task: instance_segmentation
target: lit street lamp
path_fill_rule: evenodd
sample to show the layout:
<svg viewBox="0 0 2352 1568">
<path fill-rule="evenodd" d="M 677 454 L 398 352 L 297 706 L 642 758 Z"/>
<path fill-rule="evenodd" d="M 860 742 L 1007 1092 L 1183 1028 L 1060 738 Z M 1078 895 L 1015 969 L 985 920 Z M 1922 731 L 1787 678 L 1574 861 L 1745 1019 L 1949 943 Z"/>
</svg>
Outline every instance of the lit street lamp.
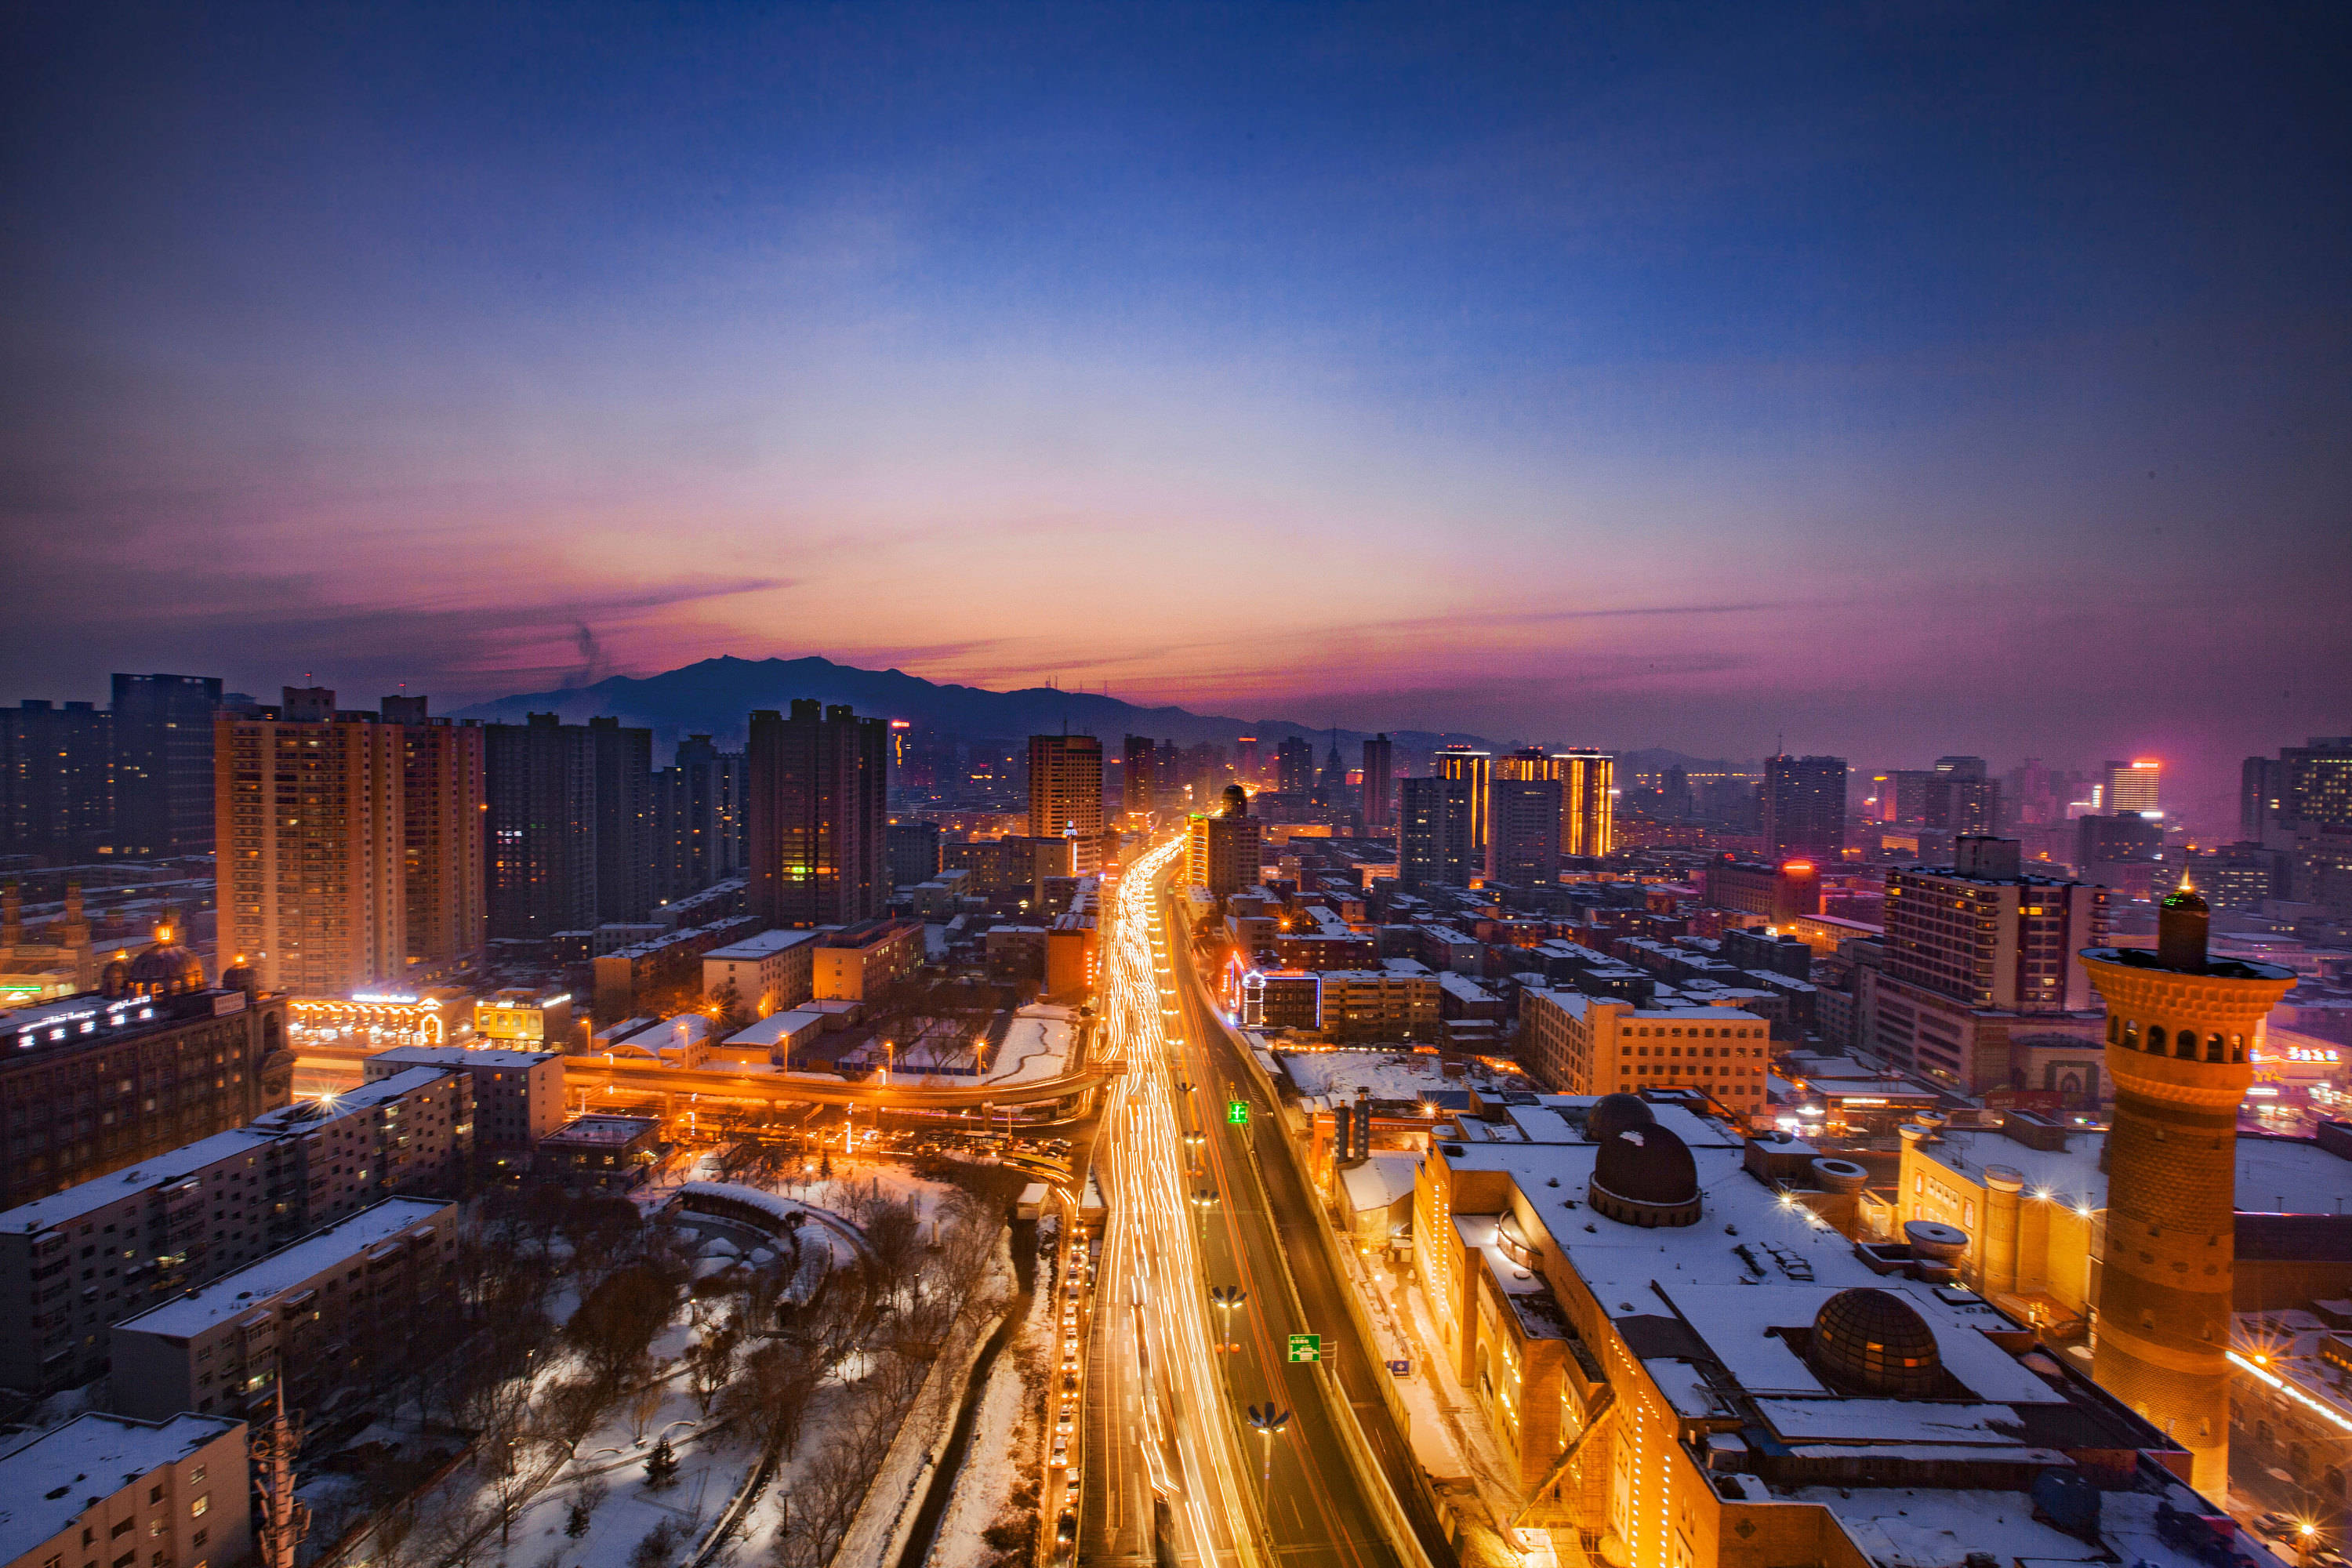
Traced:
<svg viewBox="0 0 2352 1568">
<path fill-rule="evenodd" d="M 1247 1292 L 1239 1286 L 1220 1285 L 1212 1287 L 1209 1293 L 1213 1303 L 1220 1309 L 1224 1320 L 1223 1341 L 1216 1348 L 1222 1352 L 1237 1352 L 1240 1348 L 1238 1342 L 1232 1340 L 1232 1313 L 1247 1300 Z"/>
<path fill-rule="evenodd" d="M 1202 1244 L 1205 1247 L 1206 1227 L 1208 1213 L 1218 1202 L 1218 1195 L 1213 1188 L 1202 1187 L 1196 1190 L 1190 1200 L 1200 1215 Z"/>
<path fill-rule="evenodd" d="M 1290 1411 L 1280 1409 L 1270 1402 L 1263 1405 L 1254 1405 L 1247 1408 L 1248 1424 L 1262 1436 L 1264 1458 L 1261 1481 L 1262 1501 L 1270 1487 L 1271 1447 L 1273 1436 L 1286 1426 L 1291 1415 Z"/>
</svg>

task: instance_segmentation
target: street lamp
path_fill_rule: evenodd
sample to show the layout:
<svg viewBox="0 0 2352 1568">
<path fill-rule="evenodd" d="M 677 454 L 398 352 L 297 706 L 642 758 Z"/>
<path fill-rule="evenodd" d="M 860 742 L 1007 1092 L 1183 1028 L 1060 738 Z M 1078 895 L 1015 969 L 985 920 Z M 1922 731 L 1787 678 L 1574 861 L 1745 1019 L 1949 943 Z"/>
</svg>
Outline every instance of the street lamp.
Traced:
<svg viewBox="0 0 2352 1568">
<path fill-rule="evenodd" d="M 1270 1486 L 1271 1447 L 1273 1436 L 1286 1426 L 1292 1412 L 1281 1409 L 1270 1402 L 1262 1405 L 1253 1405 L 1246 1409 L 1249 1425 L 1264 1438 L 1264 1460 L 1262 1468 L 1262 1502 Z"/>
<path fill-rule="evenodd" d="M 1201 1215 L 1202 1240 L 1204 1247 L 1208 1211 L 1215 1205 L 1219 1196 L 1213 1188 L 1202 1187 L 1196 1190 L 1190 1200 Z"/>
<path fill-rule="evenodd" d="M 1247 1292 L 1239 1286 L 1219 1285 L 1211 1288 L 1209 1292 L 1212 1302 L 1221 1310 L 1224 1320 L 1222 1341 L 1216 1348 L 1221 1352 L 1237 1352 L 1240 1348 L 1237 1342 L 1231 1341 L 1231 1320 L 1233 1311 L 1247 1300 Z"/>
</svg>

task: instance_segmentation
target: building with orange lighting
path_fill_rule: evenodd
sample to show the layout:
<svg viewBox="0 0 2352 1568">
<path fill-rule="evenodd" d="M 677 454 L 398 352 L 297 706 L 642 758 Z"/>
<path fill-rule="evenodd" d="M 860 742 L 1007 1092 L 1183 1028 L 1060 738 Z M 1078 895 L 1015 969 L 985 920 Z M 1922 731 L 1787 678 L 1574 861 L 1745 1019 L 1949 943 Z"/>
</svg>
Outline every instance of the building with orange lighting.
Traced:
<svg viewBox="0 0 2352 1568">
<path fill-rule="evenodd" d="M 335 997 L 463 967 L 479 960 L 486 938 L 483 742 L 480 728 L 425 718 L 423 699 L 386 699 L 383 714 L 336 710 L 332 689 L 286 688 L 278 708 L 218 713 L 215 721 L 218 948 L 253 965 L 263 989 L 311 997 Z"/>
<path fill-rule="evenodd" d="M 1491 786 L 1496 774 L 1493 754 L 1456 742 L 1441 748 L 1432 755 L 1432 777 L 1461 784 L 1467 789 L 1468 813 L 1465 859 L 1473 870 L 1483 867 L 1487 847 Z"/>
<path fill-rule="evenodd" d="M 1870 1568 L 1874 1563 L 2067 1563 L 2096 1558 L 2189 1568 L 2232 1539 L 2203 1521 L 2219 1510 L 2167 1468 L 2182 1457 L 2158 1428 L 2035 1346 L 2031 1329 L 1953 1283 L 1949 1237 L 1924 1225 L 1893 1246 L 1852 1242 L 1749 1161 L 1738 1132 L 1680 1102 L 1538 1096 L 1504 1108 L 1500 1128 L 1464 1118 L 1434 1138 L 1416 1173 L 1411 1254 L 1447 1381 L 1503 1453 L 1501 1528 L 1546 1543 L 1563 1563 L 1705 1568 Z"/>
<path fill-rule="evenodd" d="M 1073 875 L 1088 875 L 1098 869 L 1103 826 L 1103 760 L 1101 742 L 1091 734 L 1033 735 L 1029 738 L 1029 835 L 1034 837 L 1066 837 L 1073 843 Z"/>
<path fill-rule="evenodd" d="M 1730 1005 L 1646 1009 L 1622 1000 L 1588 995 L 1578 992 L 1530 987 L 1521 993 L 1517 1061 L 1537 1082 L 1560 1093 L 1598 1094 L 1685 1087 L 1704 1090 L 1737 1115 L 1759 1117 L 1766 1108 L 1771 1049 L 1769 1021 Z"/>
<path fill-rule="evenodd" d="M 1703 900 L 1707 906 L 1750 915 L 1774 925 L 1785 924 L 1801 917 L 1819 915 L 1822 905 L 1819 868 L 1811 859 L 1792 858 L 1775 863 L 1745 860 L 1726 853 L 1707 862 L 1702 873 Z"/>
<path fill-rule="evenodd" d="M 2128 762 L 2112 761 L 2105 763 L 2100 804 L 2108 815 L 2136 815 L 2151 817 L 2161 816 L 2161 763 L 2158 759 L 2143 758 Z"/>
</svg>

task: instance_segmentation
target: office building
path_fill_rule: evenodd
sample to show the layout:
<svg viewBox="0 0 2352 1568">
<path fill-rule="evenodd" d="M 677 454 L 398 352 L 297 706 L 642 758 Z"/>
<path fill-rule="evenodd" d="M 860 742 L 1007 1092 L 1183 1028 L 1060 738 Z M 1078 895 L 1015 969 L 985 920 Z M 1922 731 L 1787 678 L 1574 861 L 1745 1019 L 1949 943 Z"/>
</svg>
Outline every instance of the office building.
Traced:
<svg viewBox="0 0 2352 1568">
<path fill-rule="evenodd" d="M 1466 779 L 1436 776 L 1404 778 L 1398 784 L 1399 882 L 1402 887 L 1468 886 L 1474 867 L 1472 784 Z"/>
<path fill-rule="evenodd" d="M 567 993 L 550 995 L 532 989 L 501 989 L 476 1001 L 472 1018 L 476 1038 L 503 1049 L 566 1051 L 577 1048 L 578 1037 L 572 996 Z"/>
<path fill-rule="evenodd" d="M 719 881 L 743 874 L 747 859 L 745 809 L 746 774 L 743 752 L 719 752 L 708 734 L 691 734 L 677 744 L 674 765 L 658 772 L 652 782 L 656 900 L 671 903 Z"/>
<path fill-rule="evenodd" d="M 1156 809 L 1158 783 L 1157 747 L 1151 737 L 1129 734 L 1124 739 L 1122 755 L 1121 797 L 1122 810 L 1139 817 Z"/>
<path fill-rule="evenodd" d="M 1468 861 L 1474 869 L 1484 866 L 1488 839 L 1487 816 L 1494 773 L 1494 760 L 1490 753 L 1458 743 L 1443 746 L 1432 758 L 1433 776 L 1463 783 L 1467 786 L 1470 805 Z"/>
<path fill-rule="evenodd" d="M 27 699 L 16 709 L 0 709 L 0 853 L 32 856 L 55 864 L 85 863 L 111 851 L 116 836 L 112 746 L 112 716 L 86 702 L 53 703 Z"/>
<path fill-rule="evenodd" d="M 1424 971 L 1414 973 L 1384 969 L 1322 971 L 1318 975 L 1318 1032 L 1332 1044 L 1366 1044 L 1434 1041 L 1440 1033 L 1441 991 L 1438 976 Z"/>
<path fill-rule="evenodd" d="M 1615 851 L 1614 811 L 1616 789 L 1613 755 L 1591 750 L 1570 750 L 1552 754 L 1552 762 L 1561 787 L 1560 854 L 1563 858 L 1605 858 Z M 1674 793 L 1686 795 L 1686 783 Z"/>
<path fill-rule="evenodd" d="M 1845 759 L 1832 756 L 1793 756 L 1779 754 L 1768 759 L 1761 795 L 1763 832 L 1769 856 L 1776 860 L 1809 859 L 1821 866 L 1836 866 L 1843 854 L 1847 767 Z"/>
<path fill-rule="evenodd" d="M 250 1561 L 254 1545 L 246 1423 L 179 1412 L 152 1422 L 88 1410 L 56 1427 L 11 1439 L 0 1467 L 0 1563 L 6 1568 L 91 1568 L 105 1563 L 123 1568 L 229 1568 Z"/>
<path fill-rule="evenodd" d="M 457 1244 L 455 1204 L 392 1197 L 199 1288 L 116 1324 L 111 1330 L 110 1402 L 116 1412 L 146 1420 L 164 1420 L 182 1411 L 258 1420 L 282 1398 L 288 1409 L 316 1408 L 340 1387 L 439 1350 L 456 1303 L 447 1298 L 448 1276 Z"/>
<path fill-rule="evenodd" d="M 863 922 L 885 912 L 890 890 L 887 857 L 887 728 L 882 719 L 857 717 L 849 707 L 798 699 L 791 704 L 789 717 L 771 710 L 752 712 L 746 754 L 751 911 L 769 928 Z"/>
<path fill-rule="evenodd" d="M 1486 816 L 1489 826 L 1484 872 L 1486 880 L 1524 888 L 1556 884 L 1559 879 L 1562 784 L 1557 778 L 1528 778 L 1507 776 L 1496 778 L 1490 786 Z"/>
<path fill-rule="evenodd" d="M 116 673 L 111 678 L 115 822 L 112 852 L 118 855 L 165 857 L 207 853 L 215 848 L 214 763 L 215 717 L 223 701 L 220 679 L 165 674 L 137 675 Z"/>
<path fill-rule="evenodd" d="M 2352 916 L 2352 737 L 2314 737 L 2303 747 L 2283 748 L 2275 759 L 2247 758 L 2242 791 L 2242 829 L 2245 837 L 2288 856 L 2286 898 L 2323 907 L 2338 916 Z"/>
<path fill-rule="evenodd" d="M 1708 907 L 1756 916 L 1775 926 L 1822 912 L 1820 869 L 1811 859 L 1790 859 L 1776 864 L 1742 859 L 1727 853 L 1706 862 L 1700 876 L 1702 897 Z"/>
<path fill-rule="evenodd" d="M 1362 746 L 1362 783 L 1360 788 L 1361 809 L 1366 831 L 1376 835 L 1394 826 L 1394 798 L 1392 745 L 1385 732 L 1366 739 Z"/>
<path fill-rule="evenodd" d="M 926 938 L 922 921 L 896 920 L 879 920 L 822 933 L 813 951 L 813 989 L 817 1001 L 877 1001 L 925 962 Z"/>
<path fill-rule="evenodd" d="M 375 713 L 336 711 L 331 689 L 286 688 L 280 708 L 220 712 L 215 720 L 219 951 L 249 961 L 264 990 L 331 998 L 476 962 L 483 946 L 485 894 L 481 821 L 484 795 L 482 731 L 447 721 L 387 722 Z"/>
<path fill-rule="evenodd" d="M 2162 858 L 2164 835 L 2161 823 L 2131 812 L 2111 816 L 2091 815 L 2076 819 L 2074 868 L 2083 877 L 2120 885 L 2126 879 L 2119 868 L 2132 864 L 2152 865 Z M 2141 886 L 2134 891 L 2146 892 L 2144 871 Z"/>
<path fill-rule="evenodd" d="M 471 1085 L 467 1074 L 420 1067 L 330 1099 L 290 1103 L 232 1131 L 219 1133 L 0 1213 L 0 1312 L 18 1330 L 0 1338 L 0 1385 L 41 1394 L 84 1383 L 105 1373 L 109 1326 L 163 1297 L 203 1284 L 392 1194 L 462 1198 L 471 1172 Z"/>
<path fill-rule="evenodd" d="M 2160 763 L 2154 759 L 2141 759 L 2129 762 L 2108 761 L 2104 764 L 2101 805 L 2110 815 L 2134 814 L 2152 817 L 2160 816 Z"/>
<path fill-rule="evenodd" d="M 1185 879 L 1188 886 L 1201 888 L 1220 900 L 1260 886 L 1263 824 L 1248 814 L 1246 799 L 1238 784 L 1230 787 L 1224 809 L 1220 814 L 1194 813 L 1189 819 Z"/>
<path fill-rule="evenodd" d="M 1643 1008 L 1628 1001 L 1558 989 L 1530 987 L 1521 993 L 1517 1062 L 1536 1081 L 1557 1092 L 1583 1095 L 1685 1088 L 1704 1090 L 1727 1110 L 1745 1118 L 1765 1111 L 1772 1048 L 1768 1020 L 1731 1005 L 1697 1005 Z"/>
<path fill-rule="evenodd" d="M 1974 1006 L 2024 1013 L 2062 1013 L 2081 1010 L 2095 1004 L 2088 977 L 2074 959 L 2076 952 L 2105 943 L 2108 919 L 2105 889 L 2072 879 L 2025 874 L 2017 840 L 1964 836 L 1956 841 L 1957 864 L 1947 868 L 1913 867 L 1889 872 L 1885 903 L 1884 970 L 1888 976 Z"/>
<path fill-rule="evenodd" d="M 287 998 L 244 989 L 207 989 L 200 962 L 165 929 L 153 947 L 105 965 L 103 989 L 0 1013 L 0 1203 L 11 1207 L 253 1121 L 289 1098 L 294 1059 L 287 1047 Z"/>
<path fill-rule="evenodd" d="M 1025 895 L 1034 908 L 1043 906 L 1045 882 L 1049 878 L 1075 876 L 1076 841 L 1067 838 L 1009 836 L 1001 838 L 967 841 L 943 841 L 940 847 L 941 870 L 966 872 L 970 889 L 975 894 L 1014 893 Z"/>
<path fill-rule="evenodd" d="M 2250 1042 L 2258 1042 L 2263 1020 L 2295 980 L 2286 968 L 2208 957 L 2209 910 L 2195 892 L 2183 889 L 2162 900 L 2156 951 L 2091 948 L 2080 955 L 2108 1013 L 2105 1066 L 2116 1085 L 2116 1108 L 2108 1142 L 2108 1219 L 2093 1372 L 2098 1383 L 2189 1451 L 2195 1485 L 2218 1498 L 2228 1484 L 2237 1111 L 2252 1079 Z"/>
<path fill-rule="evenodd" d="M 1277 746 L 1276 753 L 1277 792 L 1286 795 L 1297 795 L 1303 798 L 1312 793 L 1315 774 L 1314 752 L 1310 742 L 1298 735 L 1284 739 Z"/>
<path fill-rule="evenodd" d="M 1090 735 L 1033 735 L 1029 738 L 1028 832 L 1032 837 L 1063 837 L 1073 840 L 1073 862 L 1076 874 L 1088 875 L 1098 869 L 1103 826 L 1102 749 L 1098 739 Z"/>
<path fill-rule="evenodd" d="M 739 1007 L 754 1020 L 796 1006 L 814 996 L 814 957 L 820 934 L 807 930 L 765 931 L 711 950 L 702 955 L 702 995 L 715 999 L 724 987 L 731 986 Z"/>
<path fill-rule="evenodd" d="M 1501 1454 L 1501 1481 L 1526 1500 L 1511 1524 L 1562 1559 L 1684 1568 L 2002 1564 L 2110 1561 L 2182 1568 L 2245 1549 L 2219 1510 L 2164 1468 L 2179 1450 L 2158 1427 L 2038 1347 L 2030 1328 L 1950 1283 L 1957 1236 L 1924 1224 L 1883 1250 L 1859 1246 L 1811 1209 L 1853 1214 L 1869 1173 L 1860 1164 L 1788 1151 L 1795 1170 L 1778 1175 L 1773 1149 L 1672 1097 L 1608 1096 L 1503 1107 L 1500 1127 L 1459 1117 L 1459 1137 L 1433 1136 L 1414 1173 L 1412 1262 L 1465 1420 L 1483 1421 Z M 1953 1430 L 1957 1410 L 2008 1411 L 1963 1435 Z"/>
<path fill-rule="evenodd" d="M 595 717 L 588 721 L 594 837 L 594 873 L 597 918 L 600 922 L 643 921 L 655 907 L 656 834 L 650 728 L 624 727 L 616 717 Z"/>
<path fill-rule="evenodd" d="M 1241 736 L 1236 739 L 1235 763 L 1237 776 L 1245 784 L 1255 786 L 1261 783 L 1262 758 L 1259 737 L 1254 736 Z"/>
<path fill-rule="evenodd" d="M 887 825 L 886 833 L 888 879 L 894 889 L 919 885 L 936 879 L 941 869 L 941 830 L 939 823 L 928 821 L 893 821 Z"/>
<path fill-rule="evenodd" d="M 2257 911 L 2269 900 L 2291 897 L 2294 857 L 2285 850 L 2267 847 L 2257 842 L 2240 842 L 2222 846 L 2210 852 L 2190 857 L 2183 868 L 2189 883 L 2213 908 Z"/>
</svg>

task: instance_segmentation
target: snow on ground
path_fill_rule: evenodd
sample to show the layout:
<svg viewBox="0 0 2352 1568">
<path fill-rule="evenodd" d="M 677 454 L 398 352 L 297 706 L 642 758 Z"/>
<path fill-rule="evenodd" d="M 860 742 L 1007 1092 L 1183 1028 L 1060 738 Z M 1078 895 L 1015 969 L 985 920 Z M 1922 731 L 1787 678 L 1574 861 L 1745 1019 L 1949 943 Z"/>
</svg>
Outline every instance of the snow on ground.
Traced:
<svg viewBox="0 0 2352 1568">
<path fill-rule="evenodd" d="M 1459 1077 L 1448 1073 L 1438 1057 L 1410 1052 L 1336 1049 L 1279 1052 L 1277 1058 L 1303 1095 L 1340 1097 L 1352 1100 L 1360 1089 L 1369 1090 L 1375 1099 L 1412 1100 L 1426 1092 L 1470 1089 L 1498 1089 L 1504 1087 L 1490 1072 L 1472 1063 Z"/>
<path fill-rule="evenodd" d="M 994 1363 L 955 1489 L 926 1563 L 926 1568 L 982 1568 L 999 1553 L 983 1541 L 982 1532 L 1007 1508 L 1013 1488 L 1034 1477 L 1037 1456 L 1037 1396 L 1024 1374 L 1024 1367 L 1052 1338 L 1054 1295 L 1044 1287 L 1045 1259 L 1040 1258 L 1040 1288 L 1033 1297 L 1028 1313 Z"/>
</svg>

